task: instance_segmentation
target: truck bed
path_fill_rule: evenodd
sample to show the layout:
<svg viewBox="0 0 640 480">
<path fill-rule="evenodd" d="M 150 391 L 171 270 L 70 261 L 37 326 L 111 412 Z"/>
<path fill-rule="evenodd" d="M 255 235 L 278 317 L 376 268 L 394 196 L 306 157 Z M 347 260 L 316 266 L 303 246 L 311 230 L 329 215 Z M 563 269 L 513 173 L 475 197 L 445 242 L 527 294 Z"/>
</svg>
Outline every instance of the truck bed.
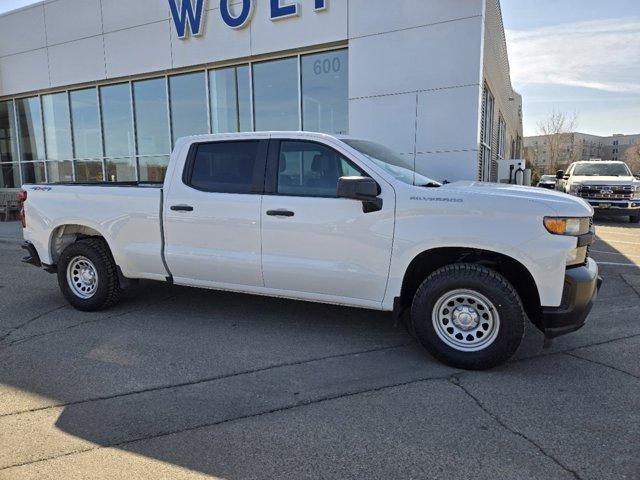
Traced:
<svg viewBox="0 0 640 480">
<path fill-rule="evenodd" d="M 162 244 L 161 213 L 163 192 L 161 183 L 131 182 L 84 184 L 52 184 L 24 185 L 23 189 L 28 192 L 25 208 L 27 226 L 24 232 L 25 240 L 33 243 L 43 263 L 55 265 L 60 247 L 76 229 L 74 225 L 85 225 L 106 239 L 111 246 L 116 261 L 125 276 L 162 280 L 166 278 L 167 273 L 162 261 Z"/>
</svg>

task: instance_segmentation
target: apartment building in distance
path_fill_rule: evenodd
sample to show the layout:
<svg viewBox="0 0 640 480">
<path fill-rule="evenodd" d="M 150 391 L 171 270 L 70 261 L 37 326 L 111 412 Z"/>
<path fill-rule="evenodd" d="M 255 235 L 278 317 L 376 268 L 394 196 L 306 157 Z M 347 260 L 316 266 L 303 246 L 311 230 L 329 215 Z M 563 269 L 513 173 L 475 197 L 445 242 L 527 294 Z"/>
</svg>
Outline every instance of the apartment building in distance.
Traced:
<svg viewBox="0 0 640 480">
<path fill-rule="evenodd" d="M 534 166 L 542 173 L 552 173 L 556 169 L 561 169 L 576 161 L 583 161 L 593 159 L 625 161 L 627 150 L 640 140 L 640 134 L 627 135 L 617 134 L 609 136 L 599 136 L 576 132 L 555 135 L 553 136 L 543 135 L 524 137 L 524 155 L 530 165 Z"/>
</svg>

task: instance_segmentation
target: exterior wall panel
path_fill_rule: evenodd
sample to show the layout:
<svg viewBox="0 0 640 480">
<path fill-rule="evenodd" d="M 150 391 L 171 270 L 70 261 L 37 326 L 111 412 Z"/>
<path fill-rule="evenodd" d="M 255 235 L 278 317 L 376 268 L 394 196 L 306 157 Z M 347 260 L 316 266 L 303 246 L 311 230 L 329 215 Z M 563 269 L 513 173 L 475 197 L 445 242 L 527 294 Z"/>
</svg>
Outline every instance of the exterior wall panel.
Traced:
<svg viewBox="0 0 640 480">
<path fill-rule="evenodd" d="M 48 51 L 50 67 L 50 74 L 51 84 L 56 85 L 70 85 L 85 82 L 89 82 L 106 78 L 104 60 L 104 54 L 103 41 L 101 35 L 87 38 L 50 47 Z"/>
<path fill-rule="evenodd" d="M 106 70 L 109 78 L 126 76 L 170 69 L 172 65 L 171 58 L 171 33 L 169 20 L 164 21 L 109 33 L 104 36 L 105 46 Z"/>
<path fill-rule="evenodd" d="M 349 0 L 350 13 L 349 18 L 349 33 L 352 38 L 429 25 L 476 16 L 482 16 L 482 2 L 478 0 L 457 0 L 453 2 L 449 0 L 404 0 L 397 2 L 387 2 L 379 0 Z"/>
<path fill-rule="evenodd" d="M 44 9 L 41 3 L 34 6 L 19 10 L 9 15 L 0 16 L 0 57 L 43 48 L 46 46 L 46 39 L 44 19 Z"/>
<path fill-rule="evenodd" d="M 47 45 L 56 45 L 62 43 L 102 34 L 102 25 L 100 11 L 100 0 L 58 0 L 44 4 L 44 13 L 46 24 Z"/>
</svg>

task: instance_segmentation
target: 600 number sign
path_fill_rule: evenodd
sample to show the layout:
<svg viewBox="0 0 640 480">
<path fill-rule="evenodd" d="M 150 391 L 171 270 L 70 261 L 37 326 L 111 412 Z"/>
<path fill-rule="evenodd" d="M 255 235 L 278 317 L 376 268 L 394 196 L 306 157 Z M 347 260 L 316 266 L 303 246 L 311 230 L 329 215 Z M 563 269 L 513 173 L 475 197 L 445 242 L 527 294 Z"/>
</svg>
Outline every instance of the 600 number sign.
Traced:
<svg viewBox="0 0 640 480">
<path fill-rule="evenodd" d="M 314 63 L 314 71 L 315 75 L 327 74 L 340 72 L 341 68 L 341 59 L 338 57 L 334 57 L 333 59 L 329 59 L 319 60 Z"/>
</svg>

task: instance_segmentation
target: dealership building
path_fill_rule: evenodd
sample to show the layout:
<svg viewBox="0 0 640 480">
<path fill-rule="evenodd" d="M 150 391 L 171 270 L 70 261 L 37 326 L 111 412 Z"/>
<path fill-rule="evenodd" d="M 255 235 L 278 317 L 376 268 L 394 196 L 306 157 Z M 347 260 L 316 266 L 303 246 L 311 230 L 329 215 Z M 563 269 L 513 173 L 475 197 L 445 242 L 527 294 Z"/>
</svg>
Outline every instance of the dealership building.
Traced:
<svg viewBox="0 0 640 480">
<path fill-rule="evenodd" d="M 495 180 L 499 160 L 521 157 L 522 129 L 521 98 L 512 88 L 499 0 L 224 0 L 48 0 L 0 16 L 0 189 L 14 189 L 25 183 L 119 181 L 161 181 L 174 143 L 180 136 L 241 131 L 305 130 L 360 137 L 384 143 L 403 155 L 408 167 L 439 181 Z"/>
</svg>

